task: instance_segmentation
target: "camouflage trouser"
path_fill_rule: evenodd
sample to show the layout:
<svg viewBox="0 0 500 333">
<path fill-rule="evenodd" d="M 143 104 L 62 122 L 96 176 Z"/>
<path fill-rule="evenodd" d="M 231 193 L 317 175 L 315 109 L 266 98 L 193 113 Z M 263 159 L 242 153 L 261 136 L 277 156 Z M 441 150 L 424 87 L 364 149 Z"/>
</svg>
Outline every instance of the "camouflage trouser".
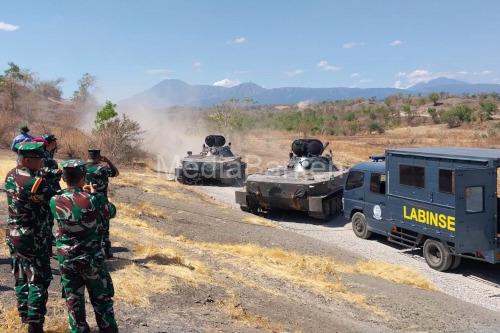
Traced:
<svg viewBox="0 0 500 333">
<path fill-rule="evenodd" d="M 117 324 L 114 317 L 113 304 L 113 299 L 114 291 L 111 277 L 105 264 L 102 256 L 92 257 L 87 256 L 76 259 L 66 260 L 60 257 L 61 282 L 65 293 L 69 319 L 70 329 L 71 333 L 90 332 L 89 327 L 86 321 L 85 302 L 84 292 L 86 287 L 93 306 L 97 323 L 99 327 L 99 332 L 118 332 Z"/>
<path fill-rule="evenodd" d="M 17 297 L 18 311 L 23 323 L 43 323 L 46 312 L 46 305 L 48 297 L 48 288 L 52 279 L 52 274 L 50 266 L 50 261 L 49 257 L 45 257 L 29 259 L 21 258 L 12 255 L 12 269 L 15 279 L 15 290 Z"/>
<path fill-rule="evenodd" d="M 102 239 L 102 246 L 105 253 L 107 254 L 109 253 L 111 249 L 110 232 L 110 219 L 104 218 L 102 222 L 103 222 Z"/>
</svg>

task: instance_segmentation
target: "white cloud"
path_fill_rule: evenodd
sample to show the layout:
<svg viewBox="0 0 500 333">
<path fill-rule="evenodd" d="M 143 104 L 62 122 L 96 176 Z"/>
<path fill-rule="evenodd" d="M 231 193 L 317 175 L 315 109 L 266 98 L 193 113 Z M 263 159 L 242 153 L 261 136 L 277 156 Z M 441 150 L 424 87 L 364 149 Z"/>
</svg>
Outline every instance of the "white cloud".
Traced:
<svg viewBox="0 0 500 333">
<path fill-rule="evenodd" d="M 241 44 L 246 42 L 247 41 L 245 37 L 237 37 L 239 38 L 235 38 L 232 42 L 236 44 Z"/>
<path fill-rule="evenodd" d="M 405 72 L 401 72 L 401 71 L 395 74 L 397 75 L 394 76 L 398 77 L 402 77 L 406 76 L 407 73 Z"/>
<path fill-rule="evenodd" d="M 351 76 L 351 78 L 355 78 L 360 76 L 360 74 L 358 73 L 352 73 Z"/>
<path fill-rule="evenodd" d="M 343 48 L 348 49 L 360 46 L 364 46 L 366 44 L 363 42 L 347 42 L 342 45 Z"/>
<path fill-rule="evenodd" d="M 333 65 L 329 64 L 328 61 L 324 60 L 321 60 L 316 66 L 322 70 L 327 71 L 337 71 L 341 69 L 340 67 Z"/>
<path fill-rule="evenodd" d="M 287 76 L 292 77 L 303 74 L 304 72 L 304 70 L 300 69 L 296 69 L 294 70 L 285 72 L 285 76 L 286 74 Z"/>
<path fill-rule="evenodd" d="M 361 79 L 357 82 L 360 83 L 368 83 L 374 81 L 371 79 L 367 78 L 365 79 Z"/>
<path fill-rule="evenodd" d="M 234 80 L 227 78 L 220 80 L 213 83 L 214 86 L 218 86 L 230 88 L 238 85 L 241 83 L 239 80 Z"/>
<path fill-rule="evenodd" d="M 466 71 L 459 71 L 455 74 L 464 75 L 466 75 L 470 73 Z"/>
<path fill-rule="evenodd" d="M 484 70 L 479 73 L 482 75 L 487 75 L 492 74 L 492 71 L 490 70 Z"/>
<path fill-rule="evenodd" d="M 403 44 L 404 42 L 400 40 L 394 40 L 392 41 L 387 45 L 392 46 L 399 46 Z"/>
<path fill-rule="evenodd" d="M 19 26 L 11 24 L 4 22 L 0 22 L 0 31 L 5 31 L 10 32 L 15 31 L 19 29 Z"/>
</svg>

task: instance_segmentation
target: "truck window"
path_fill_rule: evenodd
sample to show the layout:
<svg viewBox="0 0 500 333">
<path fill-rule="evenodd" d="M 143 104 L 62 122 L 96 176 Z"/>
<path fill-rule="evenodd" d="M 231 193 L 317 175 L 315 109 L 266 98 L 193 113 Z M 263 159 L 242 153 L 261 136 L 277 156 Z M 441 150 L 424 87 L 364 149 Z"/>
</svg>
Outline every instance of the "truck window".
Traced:
<svg viewBox="0 0 500 333">
<path fill-rule="evenodd" d="M 466 213 L 478 213 L 484 211 L 484 190 L 482 186 L 475 186 L 471 187 L 465 187 L 465 193 Z"/>
<path fill-rule="evenodd" d="M 400 176 L 400 184 L 410 186 L 422 188 L 426 187 L 425 186 L 425 168 L 423 167 L 407 165 L 399 165 Z"/>
<path fill-rule="evenodd" d="M 364 173 L 359 171 L 350 171 L 346 183 L 346 190 L 351 190 L 363 186 L 364 180 Z"/>
<path fill-rule="evenodd" d="M 371 175 L 370 182 L 370 191 L 373 193 L 381 194 L 385 194 L 386 192 L 386 179 L 385 174 L 376 173 L 372 173 Z"/>
<path fill-rule="evenodd" d="M 452 194 L 455 193 L 454 174 L 453 170 L 439 169 L 439 191 L 444 193 L 448 193 Z"/>
</svg>

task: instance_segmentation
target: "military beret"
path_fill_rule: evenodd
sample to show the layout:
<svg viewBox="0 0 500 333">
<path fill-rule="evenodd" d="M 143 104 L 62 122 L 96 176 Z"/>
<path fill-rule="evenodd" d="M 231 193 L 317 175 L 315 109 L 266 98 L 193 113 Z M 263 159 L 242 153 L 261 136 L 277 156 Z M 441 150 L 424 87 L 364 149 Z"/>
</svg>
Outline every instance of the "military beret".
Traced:
<svg viewBox="0 0 500 333">
<path fill-rule="evenodd" d="M 22 142 L 24 143 L 19 143 L 14 146 L 17 150 L 18 154 L 24 157 L 44 158 L 44 151 L 45 151 L 43 142 Z"/>
<path fill-rule="evenodd" d="M 63 170 L 64 169 L 70 169 L 75 168 L 80 169 L 83 171 L 85 171 L 86 167 L 86 162 L 82 160 L 72 159 L 71 160 L 67 160 L 62 163 Z"/>
<path fill-rule="evenodd" d="M 56 135 L 51 134 L 45 134 L 41 137 L 44 139 L 49 143 L 51 143 L 58 140 L 57 139 L 55 136 Z"/>
</svg>

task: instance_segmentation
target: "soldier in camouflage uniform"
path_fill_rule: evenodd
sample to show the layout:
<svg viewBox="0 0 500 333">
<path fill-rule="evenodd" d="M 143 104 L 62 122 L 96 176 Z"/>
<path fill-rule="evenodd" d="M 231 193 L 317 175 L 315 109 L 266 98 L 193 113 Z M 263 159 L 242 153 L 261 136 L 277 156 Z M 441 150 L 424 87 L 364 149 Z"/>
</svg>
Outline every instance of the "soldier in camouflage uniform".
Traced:
<svg viewBox="0 0 500 333">
<path fill-rule="evenodd" d="M 81 160 L 70 160 L 63 163 L 63 178 L 69 187 L 50 200 L 51 211 L 55 218 L 57 226 L 56 238 L 57 256 L 60 268 L 62 285 L 64 290 L 69 317 L 70 332 L 89 332 L 89 327 L 86 320 L 84 291 L 86 287 L 93 307 L 100 332 L 119 332 L 114 316 L 112 295 L 114 295 L 113 285 L 101 248 L 101 237 L 98 230 L 102 225 L 102 221 L 111 217 L 107 199 L 103 193 L 97 191 L 91 185 L 85 185 L 85 162 Z"/>
<path fill-rule="evenodd" d="M 42 166 L 44 147 L 43 143 L 29 142 L 17 144 L 15 148 L 18 153 L 18 166 L 8 173 L 5 180 L 5 189 L 7 193 L 8 209 L 9 216 L 7 221 L 8 227 L 6 234 L 6 242 L 10 250 L 12 262 L 12 269 L 15 279 L 15 290 L 17 297 L 19 315 L 23 323 L 28 323 L 29 332 L 43 332 L 43 325 L 46 312 L 46 304 L 48 296 L 48 289 L 52 276 L 50 265 L 51 238 L 48 234 L 49 224 L 49 200 L 55 194 L 43 177 L 39 176 L 39 171 Z"/>
<path fill-rule="evenodd" d="M 52 187 L 57 191 L 61 190 L 60 186 L 61 174 L 61 170 L 59 169 L 57 161 L 54 159 L 54 155 L 57 150 L 57 139 L 54 135 L 50 134 L 44 134 L 42 137 L 46 143 L 43 161 L 43 166 L 42 170 L 46 175 L 47 180 Z"/>
<path fill-rule="evenodd" d="M 119 171 L 109 159 L 101 155 L 99 149 L 88 149 L 89 157 L 86 166 L 87 173 L 86 174 L 86 184 L 95 186 L 97 192 L 103 193 L 107 201 L 109 177 L 115 177 L 119 175 Z M 105 219 L 103 222 L 103 249 L 107 258 L 112 258 L 111 248 L 111 244 L 109 236 L 109 219 Z"/>
<path fill-rule="evenodd" d="M 52 134 L 44 134 L 41 138 L 45 144 L 45 148 L 43 160 L 43 166 L 41 170 L 41 173 L 45 178 L 49 186 L 56 192 L 61 191 L 60 183 L 62 171 L 59 167 L 57 162 L 54 158 L 54 155 L 57 150 L 57 138 Z M 53 219 L 52 215 L 49 210 L 50 231 L 50 235 L 52 238 L 52 246 L 55 246 L 55 239 L 52 232 L 53 226 Z"/>
</svg>

